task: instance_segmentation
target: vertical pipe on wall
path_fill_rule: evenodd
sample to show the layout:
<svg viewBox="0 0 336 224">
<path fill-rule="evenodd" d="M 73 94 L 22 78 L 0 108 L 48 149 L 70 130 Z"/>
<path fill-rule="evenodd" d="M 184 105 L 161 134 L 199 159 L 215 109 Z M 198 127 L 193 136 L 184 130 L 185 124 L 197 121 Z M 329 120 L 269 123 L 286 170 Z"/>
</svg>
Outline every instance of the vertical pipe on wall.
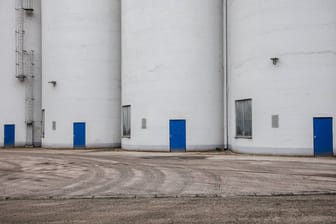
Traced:
<svg viewBox="0 0 336 224">
<path fill-rule="evenodd" d="M 25 111 L 26 133 L 26 147 L 30 147 L 34 146 L 34 66 L 34 51 L 24 51 L 25 63 L 25 70 L 24 68 L 26 78 L 25 87 L 26 91 L 25 102 Z"/>
<path fill-rule="evenodd" d="M 224 117 L 225 125 L 224 124 L 225 131 L 224 129 L 225 135 L 225 139 L 224 141 L 225 149 L 229 149 L 229 109 L 228 104 L 229 106 L 229 89 L 228 80 L 229 82 L 228 75 L 229 70 L 228 67 L 228 0 L 223 0 L 223 11 L 224 17 L 223 15 L 224 23 L 223 22 L 224 40 L 223 48 L 224 56 L 224 101 L 225 99 L 224 106 Z"/>
</svg>

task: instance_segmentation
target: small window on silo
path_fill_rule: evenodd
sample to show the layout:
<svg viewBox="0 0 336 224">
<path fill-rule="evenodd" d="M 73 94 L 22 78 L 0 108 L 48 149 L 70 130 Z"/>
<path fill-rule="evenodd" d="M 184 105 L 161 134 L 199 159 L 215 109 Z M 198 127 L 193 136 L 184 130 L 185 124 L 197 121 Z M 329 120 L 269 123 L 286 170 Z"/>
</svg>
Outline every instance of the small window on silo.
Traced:
<svg viewBox="0 0 336 224">
<path fill-rule="evenodd" d="M 129 105 L 127 106 L 123 106 L 122 109 L 122 137 L 126 138 L 130 138 L 131 134 L 131 106 Z"/>
<path fill-rule="evenodd" d="M 236 103 L 236 137 L 239 138 L 252 138 L 252 99 L 247 99 L 245 100 L 237 100 Z"/>
<path fill-rule="evenodd" d="M 272 115 L 272 128 L 279 128 L 279 115 Z"/>
</svg>

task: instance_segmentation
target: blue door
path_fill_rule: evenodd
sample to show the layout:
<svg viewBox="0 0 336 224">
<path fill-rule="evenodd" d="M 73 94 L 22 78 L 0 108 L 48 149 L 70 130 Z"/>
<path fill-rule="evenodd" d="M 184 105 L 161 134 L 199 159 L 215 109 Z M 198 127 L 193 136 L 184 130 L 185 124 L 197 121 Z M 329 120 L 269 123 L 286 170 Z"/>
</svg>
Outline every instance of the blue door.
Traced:
<svg viewBox="0 0 336 224">
<path fill-rule="evenodd" d="M 74 148 L 85 148 L 86 146 L 86 124 L 84 123 L 74 123 L 73 130 L 74 134 L 73 132 L 74 139 L 73 140 Z"/>
<path fill-rule="evenodd" d="M 181 151 L 185 152 L 186 150 L 186 121 L 184 120 L 170 120 L 170 150 L 173 151 Z"/>
<path fill-rule="evenodd" d="M 314 152 L 315 156 L 329 156 L 333 155 L 333 119 L 331 118 L 314 118 Z"/>
<path fill-rule="evenodd" d="M 14 147 L 15 145 L 15 125 L 4 125 L 4 146 L 7 147 Z"/>
</svg>

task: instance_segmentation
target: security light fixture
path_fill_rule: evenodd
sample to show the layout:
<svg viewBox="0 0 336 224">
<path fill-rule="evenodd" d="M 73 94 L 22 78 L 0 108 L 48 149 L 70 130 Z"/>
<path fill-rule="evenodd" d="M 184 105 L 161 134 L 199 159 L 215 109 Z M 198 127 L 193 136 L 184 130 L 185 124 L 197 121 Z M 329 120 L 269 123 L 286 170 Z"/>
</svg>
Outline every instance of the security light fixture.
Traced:
<svg viewBox="0 0 336 224">
<path fill-rule="evenodd" d="M 49 81 L 48 83 L 52 84 L 54 87 L 56 86 L 57 82 L 55 81 Z"/>
<path fill-rule="evenodd" d="M 32 126 L 34 122 L 31 120 L 27 120 L 26 123 L 27 126 Z"/>
<path fill-rule="evenodd" d="M 25 12 L 29 13 L 33 13 L 34 11 L 34 0 L 23 0 L 22 5 L 23 10 L 25 10 Z"/>
<path fill-rule="evenodd" d="M 26 76 L 22 74 L 15 77 L 22 82 L 25 80 Z"/>
<path fill-rule="evenodd" d="M 277 65 L 279 61 L 279 58 L 275 57 L 276 58 L 270 58 L 270 59 L 273 63 L 273 65 Z"/>
</svg>

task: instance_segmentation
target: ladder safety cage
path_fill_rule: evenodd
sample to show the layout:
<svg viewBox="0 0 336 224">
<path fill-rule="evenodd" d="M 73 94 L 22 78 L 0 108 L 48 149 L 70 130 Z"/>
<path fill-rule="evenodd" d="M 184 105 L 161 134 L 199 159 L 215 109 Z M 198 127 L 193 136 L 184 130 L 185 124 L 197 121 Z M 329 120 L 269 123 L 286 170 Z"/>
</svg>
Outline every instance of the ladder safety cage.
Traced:
<svg viewBox="0 0 336 224">
<path fill-rule="evenodd" d="M 16 76 L 20 81 L 24 81 L 25 77 L 26 79 L 24 68 L 24 32 L 25 34 L 24 27 L 24 11 L 22 7 L 23 6 L 23 2 L 18 0 L 17 5 L 18 3 L 16 10 L 16 33 L 15 31 L 16 37 Z"/>
</svg>

